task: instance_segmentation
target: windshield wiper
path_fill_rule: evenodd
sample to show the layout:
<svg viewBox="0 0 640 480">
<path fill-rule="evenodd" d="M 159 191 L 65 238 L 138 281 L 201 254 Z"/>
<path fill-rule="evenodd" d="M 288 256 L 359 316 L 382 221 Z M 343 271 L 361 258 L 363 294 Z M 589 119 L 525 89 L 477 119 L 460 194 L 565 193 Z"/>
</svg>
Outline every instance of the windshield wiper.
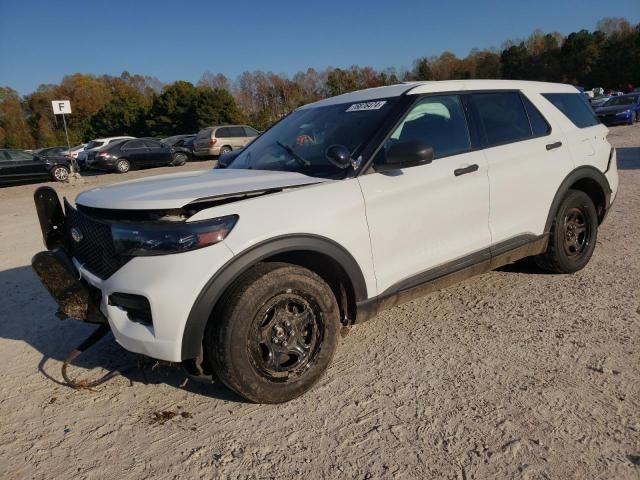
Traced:
<svg viewBox="0 0 640 480">
<path fill-rule="evenodd" d="M 278 141 L 274 142 L 288 153 L 296 160 L 301 163 L 305 166 L 309 166 L 312 164 L 311 163 L 295 153 L 291 147 L 280 142 L 281 141 Z"/>
</svg>

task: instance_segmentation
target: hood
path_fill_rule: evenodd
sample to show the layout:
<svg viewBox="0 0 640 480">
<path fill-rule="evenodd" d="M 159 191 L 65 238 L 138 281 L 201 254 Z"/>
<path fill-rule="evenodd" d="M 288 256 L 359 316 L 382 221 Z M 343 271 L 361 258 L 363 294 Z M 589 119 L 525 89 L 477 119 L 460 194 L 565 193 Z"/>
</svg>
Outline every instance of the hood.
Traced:
<svg viewBox="0 0 640 480">
<path fill-rule="evenodd" d="M 250 192 L 291 187 L 324 182 L 329 180 L 320 178 L 310 177 L 299 173 L 257 170 L 225 169 L 213 169 L 209 170 L 164 175 L 125 182 L 109 186 L 95 188 L 80 194 L 76 199 L 77 203 L 88 207 L 124 210 L 156 210 L 181 208 L 194 201 Z"/>
<path fill-rule="evenodd" d="M 599 107 L 594 111 L 598 114 L 610 114 L 622 112 L 630 109 L 634 106 L 630 104 L 631 105 L 623 105 L 607 106 Z"/>
</svg>

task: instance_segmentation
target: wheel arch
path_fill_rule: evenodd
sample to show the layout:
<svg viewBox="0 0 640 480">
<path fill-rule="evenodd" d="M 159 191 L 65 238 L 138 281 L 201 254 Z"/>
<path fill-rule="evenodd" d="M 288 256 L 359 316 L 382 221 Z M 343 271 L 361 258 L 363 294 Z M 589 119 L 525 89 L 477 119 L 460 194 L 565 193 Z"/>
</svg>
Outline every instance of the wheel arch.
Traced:
<svg viewBox="0 0 640 480">
<path fill-rule="evenodd" d="M 559 207 L 567 192 L 571 189 L 583 191 L 590 197 L 596 207 L 599 222 L 603 221 L 610 203 L 611 189 L 607 179 L 603 173 L 595 167 L 589 166 L 582 166 L 575 169 L 567 175 L 554 196 L 545 226 L 545 233 L 549 233 Z"/>
<path fill-rule="evenodd" d="M 201 291 L 190 311 L 183 333 L 181 347 L 181 360 L 193 359 L 200 356 L 206 327 L 215 309 L 225 292 L 239 276 L 255 265 L 262 262 L 285 262 L 309 268 L 323 278 L 331 287 L 341 308 L 341 314 L 354 318 L 356 303 L 367 299 L 367 290 L 364 276 L 357 262 L 345 248 L 328 238 L 315 235 L 284 235 L 258 244 L 235 256 L 213 275 Z"/>
</svg>

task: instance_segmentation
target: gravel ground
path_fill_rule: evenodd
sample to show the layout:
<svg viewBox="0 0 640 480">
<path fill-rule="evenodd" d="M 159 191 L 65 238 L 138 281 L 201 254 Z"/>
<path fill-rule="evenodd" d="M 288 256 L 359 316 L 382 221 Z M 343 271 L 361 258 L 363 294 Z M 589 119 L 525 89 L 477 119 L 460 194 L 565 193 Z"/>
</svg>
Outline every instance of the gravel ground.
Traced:
<svg viewBox="0 0 640 480">
<path fill-rule="evenodd" d="M 139 363 L 136 369 L 92 391 L 75 391 L 60 384 L 61 359 L 93 330 L 91 326 L 54 318 L 55 307 L 29 267 L 31 255 L 43 248 L 32 202 L 33 185 L 1 189 L 0 238 L 0 411 L 0 478 L 283 478 L 414 478 L 639 479 L 640 469 L 640 125 L 613 128 L 609 139 L 619 148 L 620 192 L 609 218 L 601 228 L 596 252 L 587 269 L 569 276 L 543 274 L 525 264 L 502 268 L 389 311 L 354 330 L 342 341 L 332 366 L 317 386 L 303 397 L 282 406 L 249 405 L 222 387 L 193 384 L 174 366 L 137 362 L 137 357 L 123 350 L 109 336 L 89 352 L 72 374 L 89 377 L 117 367 Z M 90 186 L 122 180 L 124 175 L 89 176 L 85 185 L 55 185 L 58 191 L 70 198 Z M 126 178 L 175 171 L 168 168 L 127 174 Z M 194 163 L 182 168 L 199 169 L 210 165 Z"/>
</svg>

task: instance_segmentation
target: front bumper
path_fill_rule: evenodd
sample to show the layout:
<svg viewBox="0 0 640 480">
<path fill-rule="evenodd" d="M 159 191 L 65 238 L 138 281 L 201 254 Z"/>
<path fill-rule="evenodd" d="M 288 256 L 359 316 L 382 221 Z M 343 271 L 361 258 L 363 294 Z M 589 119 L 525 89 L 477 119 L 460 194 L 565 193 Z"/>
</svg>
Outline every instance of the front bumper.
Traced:
<svg viewBox="0 0 640 480">
<path fill-rule="evenodd" d="M 40 221 L 49 251 L 41 252 L 34 257 L 32 265 L 43 283 L 56 301 L 63 316 L 80 320 L 101 323 L 108 322 L 117 342 L 127 350 L 158 359 L 174 362 L 182 361 L 182 341 L 187 318 L 199 294 L 215 272 L 231 259 L 232 253 L 223 241 L 202 249 L 177 254 L 145 257 L 134 257 L 107 278 L 103 279 L 93 273 L 76 258 L 71 258 L 63 240 L 52 242 L 46 229 L 52 222 L 43 221 L 39 208 Z M 144 297 L 149 303 L 151 314 L 151 322 L 142 322 L 132 318 L 126 309 L 113 304 L 109 297 L 116 293 Z M 41 265 L 43 258 L 58 265 L 53 268 Z M 65 295 L 76 292 L 71 302 L 65 301 Z M 59 231 L 61 206 L 59 208 L 57 222 Z M 64 270 L 64 277 L 59 273 Z"/>
</svg>

